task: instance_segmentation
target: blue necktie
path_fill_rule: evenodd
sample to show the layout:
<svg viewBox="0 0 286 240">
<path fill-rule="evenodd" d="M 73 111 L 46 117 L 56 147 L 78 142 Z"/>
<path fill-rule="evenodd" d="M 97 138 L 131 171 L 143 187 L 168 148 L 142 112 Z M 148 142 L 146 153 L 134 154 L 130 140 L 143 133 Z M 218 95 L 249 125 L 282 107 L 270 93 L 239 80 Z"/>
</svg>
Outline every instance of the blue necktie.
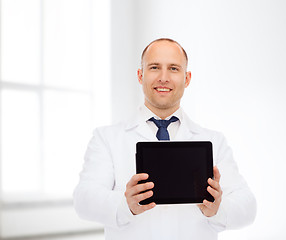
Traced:
<svg viewBox="0 0 286 240">
<path fill-rule="evenodd" d="M 153 121 L 156 125 L 158 128 L 158 130 L 156 136 L 158 140 L 170 140 L 168 130 L 167 132 L 167 128 L 171 122 L 175 122 L 180 119 L 176 118 L 178 117 L 173 116 L 168 120 L 157 120 L 153 117 L 149 119 L 149 121 Z"/>
</svg>

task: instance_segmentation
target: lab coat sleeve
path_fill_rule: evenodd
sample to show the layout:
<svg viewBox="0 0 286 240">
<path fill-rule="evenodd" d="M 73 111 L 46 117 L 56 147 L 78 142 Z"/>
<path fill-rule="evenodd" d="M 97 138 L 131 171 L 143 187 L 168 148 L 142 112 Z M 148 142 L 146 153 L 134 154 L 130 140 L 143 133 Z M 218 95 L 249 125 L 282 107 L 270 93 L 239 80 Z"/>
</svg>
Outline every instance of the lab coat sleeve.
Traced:
<svg viewBox="0 0 286 240">
<path fill-rule="evenodd" d="M 127 212 L 129 211 L 128 206 L 124 205 L 125 197 L 123 191 L 116 191 L 113 189 L 115 180 L 113 163 L 111 153 L 108 146 L 109 146 L 105 140 L 101 131 L 97 129 L 95 130 L 92 138 L 89 143 L 85 156 L 85 159 L 83 169 L 80 175 L 80 180 L 74 192 L 74 206 L 77 213 L 80 217 L 87 220 L 100 222 L 106 226 L 115 227 L 120 227 L 120 225 L 128 222 L 132 214 Z"/>
<path fill-rule="evenodd" d="M 231 149 L 227 144 L 225 139 L 223 135 L 220 135 L 218 143 L 219 143 L 218 148 L 216 152 L 216 164 L 219 170 L 221 175 L 220 184 L 223 192 L 222 199 L 219 209 L 216 215 L 212 217 L 208 218 L 209 223 L 218 231 L 221 231 L 227 229 L 236 229 L 250 224 L 254 221 L 256 214 L 256 202 L 255 198 L 243 177 L 239 173 L 237 165 L 233 159 L 233 155 Z"/>
</svg>

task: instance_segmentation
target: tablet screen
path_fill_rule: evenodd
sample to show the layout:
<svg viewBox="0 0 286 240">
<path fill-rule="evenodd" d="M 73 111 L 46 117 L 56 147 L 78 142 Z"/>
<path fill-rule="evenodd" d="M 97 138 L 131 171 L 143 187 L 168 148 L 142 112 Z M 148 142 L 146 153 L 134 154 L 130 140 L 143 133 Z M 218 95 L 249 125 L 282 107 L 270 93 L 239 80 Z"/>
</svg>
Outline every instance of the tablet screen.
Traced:
<svg viewBox="0 0 286 240">
<path fill-rule="evenodd" d="M 213 167 L 212 146 L 211 142 L 170 142 L 138 142 L 137 144 L 136 165 L 137 173 L 149 173 L 148 183 L 150 181 L 154 182 L 153 195 L 152 197 L 139 203 L 142 204 L 147 204 L 154 201 L 157 204 L 191 203 L 200 203 L 205 199 L 213 202 L 213 197 L 206 191 L 208 184 L 207 179 L 213 177 Z"/>
</svg>

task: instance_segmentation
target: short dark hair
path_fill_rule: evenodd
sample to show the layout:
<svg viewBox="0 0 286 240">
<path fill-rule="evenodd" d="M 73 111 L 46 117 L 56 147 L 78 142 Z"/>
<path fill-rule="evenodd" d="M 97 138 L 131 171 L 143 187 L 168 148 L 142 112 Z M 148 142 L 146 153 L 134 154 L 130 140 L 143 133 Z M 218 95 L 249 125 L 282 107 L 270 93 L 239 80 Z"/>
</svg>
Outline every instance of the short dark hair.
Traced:
<svg viewBox="0 0 286 240">
<path fill-rule="evenodd" d="M 154 40 L 146 46 L 142 53 L 141 58 L 141 66 L 143 66 L 143 60 L 145 53 L 149 47 L 151 45 L 156 42 L 163 41 L 167 41 L 177 44 L 182 50 L 186 59 L 186 63 L 188 64 L 188 57 L 186 52 L 182 46 L 176 41 L 172 39 L 168 38 L 160 38 L 155 40 Z"/>
</svg>

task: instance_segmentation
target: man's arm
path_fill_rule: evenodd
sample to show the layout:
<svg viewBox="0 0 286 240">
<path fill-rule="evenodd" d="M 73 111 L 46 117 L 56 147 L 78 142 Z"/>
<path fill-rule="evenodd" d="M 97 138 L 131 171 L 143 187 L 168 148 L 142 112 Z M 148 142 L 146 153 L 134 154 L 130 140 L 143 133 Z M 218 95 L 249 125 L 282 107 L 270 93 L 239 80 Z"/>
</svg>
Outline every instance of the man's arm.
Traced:
<svg viewBox="0 0 286 240">
<path fill-rule="evenodd" d="M 209 223 L 218 231 L 221 231 L 227 229 L 237 229 L 252 223 L 254 221 L 256 214 L 256 202 L 255 198 L 243 177 L 239 173 L 237 165 L 233 159 L 232 152 L 230 148 L 227 144 L 225 139 L 223 135 L 219 135 L 218 144 L 218 148 L 216 149 L 214 157 L 215 157 L 217 168 L 219 169 L 221 176 L 219 181 L 222 191 L 221 202 L 218 209 L 216 214 L 208 218 Z"/>
<path fill-rule="evenodd" d="M 124 197 L 124 191 L 117 191 L 113 190 L 115 180 L 112 157 L 104 138 L 101 129 L 95 130 L 92 138 L 89 143 L 85 156 L 85 159 L 83 169 L 80 175 L 80 181 L 74 192 L 74 206 L 77 213 L 80 217 L 87 220 L 99 222 L 107 226 L 118 227 L 117 216 L 118 207 L 119 207 Z"/>
</svg>

